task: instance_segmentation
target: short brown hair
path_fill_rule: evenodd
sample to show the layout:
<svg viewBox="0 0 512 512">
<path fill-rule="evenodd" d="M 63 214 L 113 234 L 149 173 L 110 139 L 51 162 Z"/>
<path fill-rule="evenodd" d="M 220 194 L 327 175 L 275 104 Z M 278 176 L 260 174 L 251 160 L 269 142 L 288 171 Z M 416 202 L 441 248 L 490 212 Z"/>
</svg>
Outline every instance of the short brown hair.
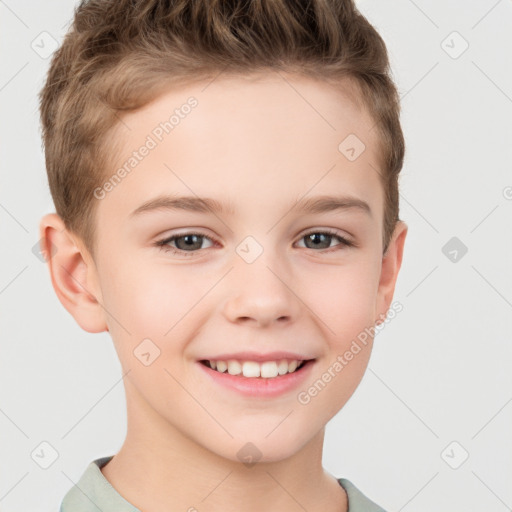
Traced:
<svg viewBox="0 0 512 512">
<path fill-rule="evenodd" d="M 94 254 L 95 189 L 101 185 L 114 157 L 114 146 L 108 136 L 119 122 L 121 113 L 143 107 L 177 82 L 189 82 L 215 75 L 222 71 L 245 74 L 268 70 L 290 71 L 340 84 L 342 77 L 357 85 L 357 94 L 378 129 L 381 163 L 380 179 L 384 192 L 383 248 L 385 253 L 399 217 L 398 176 L 403 164 L 405 145 L 399 118 L 400 110 L 399 97 L 391 76 L 386 46 L 377 31 L 357 9 L 353 0 L 83 0 L 75 9 L 73 23 L 61 46 L 53 55 L 46 82 L 40 93 L 41 122 L 49 185 L 56 209 L 68 229 L 80 237 L 90 252 Z"/>
</svg>

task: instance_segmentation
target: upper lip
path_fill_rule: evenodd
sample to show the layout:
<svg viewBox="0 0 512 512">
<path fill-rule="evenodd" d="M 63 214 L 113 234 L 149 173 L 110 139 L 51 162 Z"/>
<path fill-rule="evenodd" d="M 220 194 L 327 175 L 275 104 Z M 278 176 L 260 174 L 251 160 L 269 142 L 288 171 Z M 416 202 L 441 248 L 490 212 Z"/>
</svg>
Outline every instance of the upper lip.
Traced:
<svg viewBox="0 0 512 512">
<path fill-rule="evenodd" d="M 274 361 L 278 361 L 283 359 L 303 361 L 315 358 L 309 357 L 294 353 L 285 351 L 278 351 L 263 353 L 265 354 L 248 351 L 244 352 L 240 352 L 228 354 L 221 354 L 210 357 L 206 357 L 200 360 L 228 361 L 226 360 L 253 361 L 257 362 Z"/>
</svg>

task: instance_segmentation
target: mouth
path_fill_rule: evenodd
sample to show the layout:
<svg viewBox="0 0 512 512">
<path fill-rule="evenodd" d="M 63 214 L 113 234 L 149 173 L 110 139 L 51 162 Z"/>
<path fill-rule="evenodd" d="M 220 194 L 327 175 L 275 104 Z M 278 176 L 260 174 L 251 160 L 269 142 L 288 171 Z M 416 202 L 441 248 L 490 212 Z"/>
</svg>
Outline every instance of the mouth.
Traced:
<svg viewBox="0 0 512 512">
<path fill-rule="evenodd" d="M 296 360 L 284 359 L 276 361 L 268 361 L 260 363 L 255 361 L 224 360 L 200 360 L 199 363 L 208 368 L 218 373 L 222 373 L 237 377 L 248 379 L 256 379 L 261 380 L 278 379 L 284 376 L 301 372 L 315 361 L 315 359 Z"/>
<path fill-rule="evenodd" d="M 305 384 L 306 380 L 311 377 L 318 359 L 290 359 L 282 356 L 276 360 L 267 360 L 253 361 L 264 356 L 253 355 L 253 360 L 242 358 L 238 360 L 228 358 L 221 360 L 204 359 L 197 361 L 197 365 L 209 382 L 228 390 L 229 393 L 235 393 L 246 399 L 266 400 L 281 397 L 293 397 L 292 393 Z"/>
</svg>

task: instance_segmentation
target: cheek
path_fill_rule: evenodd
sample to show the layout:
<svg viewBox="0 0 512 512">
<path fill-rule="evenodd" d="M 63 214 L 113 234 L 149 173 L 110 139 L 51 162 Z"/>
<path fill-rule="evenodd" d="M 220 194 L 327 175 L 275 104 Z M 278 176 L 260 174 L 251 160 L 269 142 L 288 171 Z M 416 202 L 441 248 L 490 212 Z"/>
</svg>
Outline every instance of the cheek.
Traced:
<svg viewBox="0 0 512 512">
<path fill-rule="evenodd" d="M 207 290 L 206 285 L 201 286 L 201 279 L 191 272 L 185 273 L 183 269 L 173 268 L 157 263 L 153 265 L 131 258 L 130 262 L 124 262 L 120 264 L 111 264 L 104 272 L 102 288 L 105 308 L 121 322 L 125 325 L 128 331 L 143 335 L 151 333 L 160 336 L 164 334 L 198 302 L 198 295 L 204 294 Z"/>
<path fill-rule="evenodd" d="M 370 357 L 373 341 L 371 328 L 374 324 L 376 276 L 373 270 L 374 263 L 362 259 L 358 263 L 311 269 L 302 273 L 308 277 L 296 281 L 300 286 L 299 296 L 310 310 L 315 314 L 310 315 L 326 341 L 327 345 L 324 357 L 311 380 L 304 387 L 298 397 L 298 406 L 309 414 L 322 418 L 326 422 L 336 414 L 350 398 L 362 379 Z"/>
<path fill-rule="evenodd" d="M 129 266 L 112 268 L 109 274 L 109 280 L 112 284 L 104 298 L 106 309 L 120 322 L 110 319 L 111 335 L 114 340 L 119 358 L 129 367 L 133 361 L 133 354 L 139 350 L 143 352 L 154 350 L 158 357 L 152 367 L 174 367 L 182 357 L 188 343 L 194 336 L 201 323 L 198 318 L 207 301 L 206 295 L 213 283 L 201 277 L 196 270 L 186 272 L 184 267 L 159 265 L 138 264 L 132 259 Z M 146 345 L 140 345 L 148 338 L 152 343 L 145 341 Z"/>
<path fill-rule="evenodd" d="M 307 280 L 297 281 L 302 285 L 297 294 L 314 313 L 313 317 L 325 334 L 325 338 L 338 348 L 341 349 L 362 331 L 373 324 L 375 307 L 376 291 L 375 272 L 372 272 L 369 262 L 365 260 L 354 264 L 337 266 L 333 265 L 324 267 L 321 273 L 309 272 Z"/>
</svg>

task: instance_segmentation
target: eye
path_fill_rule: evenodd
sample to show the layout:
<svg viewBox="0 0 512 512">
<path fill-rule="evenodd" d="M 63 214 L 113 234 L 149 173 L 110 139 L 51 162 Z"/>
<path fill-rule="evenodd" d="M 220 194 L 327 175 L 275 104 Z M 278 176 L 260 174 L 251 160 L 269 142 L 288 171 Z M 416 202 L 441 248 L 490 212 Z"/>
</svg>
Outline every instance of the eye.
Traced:
<svg viewBox="0 0 512 512">
<path fill-rule="evenodd" d="M 215 242 L 212 238 L 206 236 L 199 233 L 185 233 L 171 236 L 156 242 L 155 245 L 166 252 L 170 252 L 174 254 L 181 254 L 185 256 L 191 256 L 195 249 L 200 249 L 202 244 L 200 240 L 205 239 Z M 169 244 L 171 243 L 176 243 L 177 249 Z"/>
<path fill-rule="evenodd" d="M 212 238 L 200 233 L 190 233 L 184 233 L 171 236 L 156 242 L 154 245 L 158 247 L 163 251 L 190 257 L 200 249 L 204 249 L 203 244 L 203 240 L 208 240 L 214 243 L 217 242 Z M 335 230 L 325 229 L 323 230 L 311 231 L 302 236 L 300 240 L 306 240 L 306 249 L 324 249 L 324 251 L 329 253 L 334 251 L 343 249 L 343 247 L 356 247 L 355 243 L 345 238 Z M 330 249 L 331 242 L 336 239 L 340 242 Z"/>
<path fill-rule="evenodd" d="M 316 248 L 325 249 L 329 247 L 332 240 L 336 239 L 341 242 L 325 252 L 330 252 L 342 249 L 344 246 L 349 247 L 355 246 L 356 244 L 339 234 L 336 230 L 325 229 L 321 231 L 311 231 L 302 236 L 300 240 L 306 240 L 306 248 Z"/>
</svg>

